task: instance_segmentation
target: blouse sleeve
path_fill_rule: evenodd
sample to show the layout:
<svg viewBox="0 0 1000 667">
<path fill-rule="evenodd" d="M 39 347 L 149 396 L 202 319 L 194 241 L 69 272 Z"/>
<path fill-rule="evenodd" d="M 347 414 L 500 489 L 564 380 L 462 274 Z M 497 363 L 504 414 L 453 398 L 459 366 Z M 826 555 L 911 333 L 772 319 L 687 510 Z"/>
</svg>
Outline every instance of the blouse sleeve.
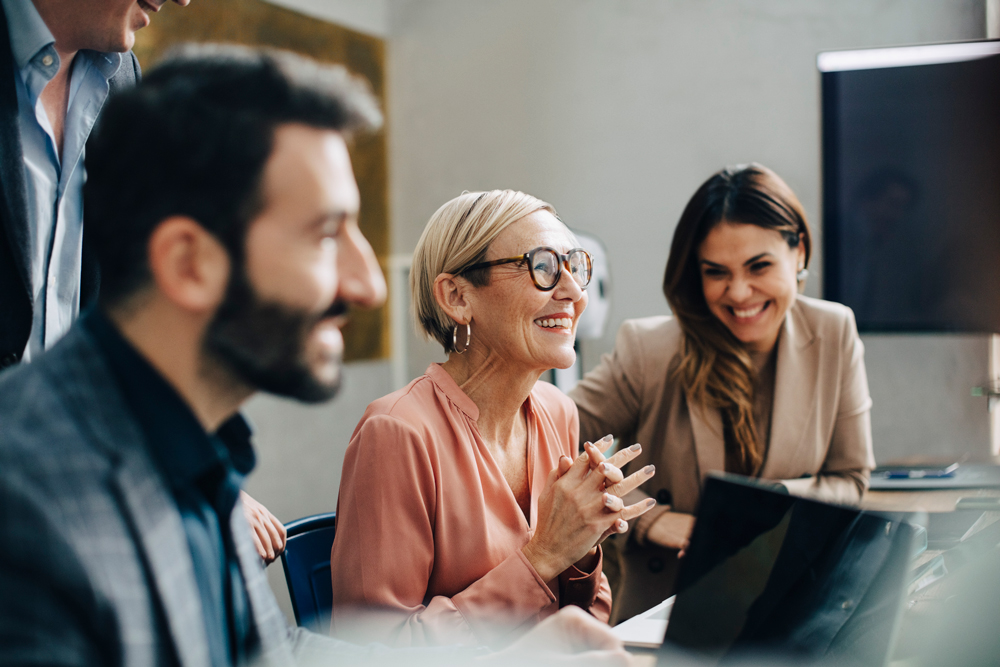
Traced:
<svg viewBox="0 0 1000 667">
<path fill-rule="evenodd" d="M 870 397 L 864 361 L 864 346 L 858 334 L 853 313 L 848 311 L 842 334 L 845 348 L 842 357 L 838 410 L 827 455 L 819 474 L 811 479 L 787 480 L 783 482 L 792 492 L 804 492 L 830 501 L 852 503 L 859 501 L 867 487 L 871 470 L 875 465 L 872 444 L 870 413 L 872 402 Z"/>
<path fill-rule="evenodd" d="M 337 530 L 331 557 L 333 604 L 332 632 L 356 643 L 371 641 L 398 646 L 447 645 L 499 645 L 508 639 L 511 631 L 529 621 L 557 598 L 518 549 L 477 581 L 453 597 L 425 597 L 434 562 L 435 547 L 433 525 L 437 494 L 433 463 L 418 433 L 410 426 L 390 416 L 378 415 L 367 418 L 354 434 L 345 459 L 338 503 Z"/>
</svg>

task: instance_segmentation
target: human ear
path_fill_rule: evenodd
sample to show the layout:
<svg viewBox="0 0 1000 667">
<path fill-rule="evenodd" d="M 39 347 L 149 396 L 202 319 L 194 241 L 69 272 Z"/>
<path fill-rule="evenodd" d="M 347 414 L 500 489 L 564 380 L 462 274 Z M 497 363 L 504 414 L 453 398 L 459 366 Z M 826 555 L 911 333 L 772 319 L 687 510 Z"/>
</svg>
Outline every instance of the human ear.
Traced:
<svg viewBox="0 0 1000 667">
<path fill-rule="evenodd" d="M 160 222 L 151 236 L 147 247 L 149 267 L 155 285 L 165 298 L 182 309 L 195 313 L 206 313 L 216 309 L 224 297 L 230 273 L 230 261 L 227 251 L 217 239 L 193 219 L 182 216 L 173 216 Z"/>
<path fill-rule="evenodd" d="M 433 292 L 435 300 L 449 318 L 460 324 L 466 324 L 472 321 L 472 309 L 471 304 L 467 298 L 467 291 L 470 287 L 469 283 L 461 277 L 452 274 L 442 273 L 435 278 L 433 286 Z"/>
</svg>

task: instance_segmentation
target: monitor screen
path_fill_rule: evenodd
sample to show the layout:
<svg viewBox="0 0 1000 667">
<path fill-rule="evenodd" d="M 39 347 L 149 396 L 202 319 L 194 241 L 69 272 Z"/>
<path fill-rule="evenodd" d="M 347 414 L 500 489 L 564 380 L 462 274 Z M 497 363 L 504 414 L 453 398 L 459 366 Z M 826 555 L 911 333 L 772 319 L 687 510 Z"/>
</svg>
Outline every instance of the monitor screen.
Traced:
<svg viewBox="0 0 1000 667">
<path fill-rule="evenodd" d="M 666 630 L 666 650 L 678 646 L 707 658 L 710 664 L 723 657 L 751 653 L 825 659 L 824 664 L 885 664 L 898 623 L 916 531 L 901 515 L 872 513 L 773 491 L 774 484 L 711 472 L 706 479 L 690 544 L 680 563 L 673 606 Z M 766 659 L 754 664 L 774 664 Z"/>
<path fill-rule="evenodd" d="M 925 331 L 1000 332 L 1000 40 L 952 44 L 824 53 L 817 58 L 822 80 L 824 297 L 851 306 L 862 331 Z"/>
</svg>

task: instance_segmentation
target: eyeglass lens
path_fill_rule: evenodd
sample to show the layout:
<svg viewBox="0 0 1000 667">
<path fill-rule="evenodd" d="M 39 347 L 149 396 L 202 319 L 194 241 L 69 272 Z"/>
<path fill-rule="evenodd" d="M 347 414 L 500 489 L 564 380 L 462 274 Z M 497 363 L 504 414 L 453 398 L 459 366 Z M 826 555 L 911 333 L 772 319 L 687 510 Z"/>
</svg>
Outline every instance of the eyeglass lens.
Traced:
<svg viewBox="0 0 1000 667">
<path fill-rule="evenodd" d="M 534 252 L 531 261 L 531 267 L 535 280 L 540 287 L 547 288 L 554 287 L 560 276 L 560 258 L 556 253 L 546 248 L 540 248 Z M 589 283 L 591 276 L 591 266 L 589 258 L 583 250 L 575 250 L 569 254 L 568 262 L 571 275 L 580 287 L 586 287 Z"/>
</svg>

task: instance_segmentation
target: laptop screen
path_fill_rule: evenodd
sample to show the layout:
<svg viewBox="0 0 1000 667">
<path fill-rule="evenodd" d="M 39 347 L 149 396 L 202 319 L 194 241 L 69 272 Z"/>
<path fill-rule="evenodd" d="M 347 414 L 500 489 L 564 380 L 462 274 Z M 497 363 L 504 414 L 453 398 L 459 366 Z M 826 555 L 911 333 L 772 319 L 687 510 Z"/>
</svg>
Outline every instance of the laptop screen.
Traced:
<svg viewBox="0 0 1000 667">
<path fill-rule="evenodd" d="M 720 658 L 732 652 L 751 651 L 842 659 L 870 664 L 885 663 L 900 613 L 904 582 L 913 542 L 914 528 L 901 520 L 903 515 L 878 514 L 790 495 L 748 479 L 731 475 L 707 477 L 689 547 L 681 562 L 676 585 L 677 594 L 666 635 L 667 641 L 702 654 L 708 658 Z"/>
</svg>

